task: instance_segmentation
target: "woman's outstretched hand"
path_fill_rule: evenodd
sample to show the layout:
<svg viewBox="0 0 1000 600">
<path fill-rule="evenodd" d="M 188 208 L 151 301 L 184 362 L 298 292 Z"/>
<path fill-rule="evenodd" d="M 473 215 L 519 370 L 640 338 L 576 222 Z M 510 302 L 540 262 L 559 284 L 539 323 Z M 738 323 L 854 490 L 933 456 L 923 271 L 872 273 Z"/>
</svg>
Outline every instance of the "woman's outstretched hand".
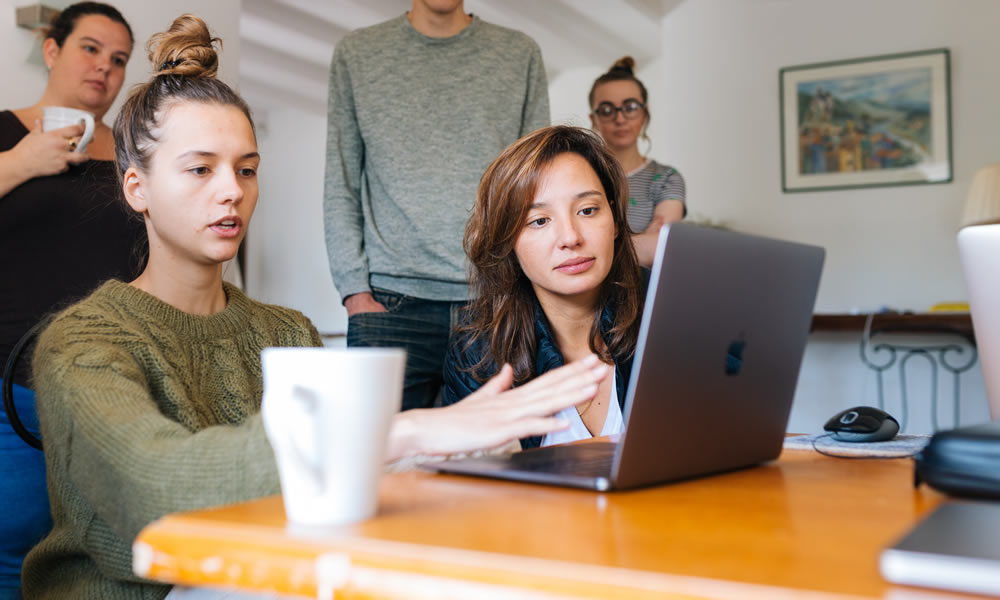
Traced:
<svg viewBox="0 0 1000 600">
<path fill-rule="evenodd" d="M 611 369 L 594 355 L 590 356 L 549 372 L 513 389 L 513 371 L 507 364 L 478 390 L 458 403 L 443 408 L 410 410 L 396 415 L 389 436 L 386 460 L 390 462 L 406 456 L 448 454 L 495 448 L 516 439 L 543 434 L 563 429 L 569 425 L 566 421 L 551 416 L 561 410 L 587 401 L 597 393 L 599 383 Z"/>
</svg>

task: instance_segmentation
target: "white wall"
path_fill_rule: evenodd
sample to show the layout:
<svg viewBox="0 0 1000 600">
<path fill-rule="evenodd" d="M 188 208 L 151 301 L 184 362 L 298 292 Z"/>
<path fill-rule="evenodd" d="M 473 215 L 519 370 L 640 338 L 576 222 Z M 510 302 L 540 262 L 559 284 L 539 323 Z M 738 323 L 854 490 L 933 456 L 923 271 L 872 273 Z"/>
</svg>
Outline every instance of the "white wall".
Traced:
<svg viewBox="0 0 1000 600">
<path fill-rule="evenodd" d="M 565 70 L 554 77 L 550 77 L 549 86 L 550 105 L 551 119 L 553 124 L 590 127 L 589 109 L 587 96 L 594 80 L 606 71 L 618 57 L 613 57 L 608 60 L 606 65 L 595 65 L 590 67 Z"/>
<path fill-rule="evenodd" d="M 41 57 L 40 46 L 36 36 L 27 30 L 16 26 L 16 7 L 28 3 L 17 0 L 0 0 L 0 53 L 4 58 L 0 65 L 0 71 L 4 83 L 0 90 L 0 110 L 25 107 L 34 104 L 40 96 L 45 86 L 46 78 L 46 71 Z M 60 7 L 69 3 L 65 2 L 50 2 L 49 6 Z"/>
<path fill-rule="evenodd" d="M 866 311 L 885 306 L 920 311 L 939 301 L 967 299 L 955 242 L 958 218 L 973 172 L 982 165 L 1000 160 L 1000 81 L 995 64 L 1000 48 L 994 25 L 1000 21 L 1000 3 L 993 0 L 841 0 L 833 4 L 816 0 L 687 0 L 679 4 L 663 21 L 663 53 L 656 63 L 638 66 L 651 95 L 653 156 L 679 168 L 687 180 L 689 211 L 727 222 L 736 229 L 822 245 L 828 252 L 816 311 L 820 312 Z M 781 192 L 778 87 L 778 70 L 786 66 L 940 47 L 950 48 L 954 182 L 945 184 L 786 194 Z M 875 404 L 875 377 L 860 364 L 856 334 L 814 334 L 805 359 L 790 426 L 792 431 L 815 431 L 834 410 L 857 404 Z M 929 431 L 929 376 L 925 366 L 911 362 L 911 431 Z M 979 366 L 963 377 L 964 421 L 973 422 L 988 419 Z M 942 425 L 950 424 L 950 381 L 941 381 Z M 888 373 L 888 406 L 894 413 L 899 374 Z"/>
<path fill-rule="evenodd" d="M 247 292 L 260 301 L 293 307 L 309 316 L 322 334 L 346 334 L 347 316 L 330 275 L 324 239 L 322 198 L 325 163 L 326 118 L 293 109 L 284 109 L 257 116 L 260 155 L 260 197 L 252 225 L 249 230 L 247 248 Z"/>
<path fill-rule="evenodd" d="M 825 245 L 828 255 L 817 308 L 821 312 L 843 312 L 851 308 L 870 309 L 884 305 L 920 311 L 939 301 L 966 299 L 955 242 L 958 220 L 972 174 L 980 166 L 1000 159 L 1000 83 L 995 62 L 1000 50 L 995 24 L 1000 21 L 1000 3 L 993 0 L 841 0 L 837 2 L 757 0 L 689 0 L 676 7 L 663 22 L 663 57 L 641 71 L 649 88 L 654 117 L 650 130 L 655 152 L 679 167 L 689 183 L 690 208 L 728 221 L 738 229 Z M 954 183 L 788 194 L 781 193 L 778 92 L 778 70 L 786 66 L 940 47 L 951 49 Z"/>
<path fill-rule="evenodd" d="M 955 242 L 958 218 L 973 173 L 979 166 L 1000 160 L 1000 82 L 996 66 L 1000 45 L 993 26 L 1000 21 L 1000 3 L 993 0 L 878 0 L 842 0 L 834 4 L 817 0 L 684 0 L 662 22 L 662 55 L 651 64 L 638 64 L 638 73 L 650 92 L 652 157 L 679 168 L 687 182 L 689 214 L 727 223 L 735 229 L 822 245 L 828 252 L 817 305 L 817 312 L 871 311 L 882 306 L 921 311 L 940 301 L 967 299 Z M 781 192 L 778 81 L 778 70 L 787 66 L 934 48 L 950 48 L 954 182 L 946 184 L 787 194 Z M 817 431 L 833 412 L 856 404 L 877 404 L 877 376 L 862 365 L 859 354 L 859 333 L 813 333 L 803 363 L 789 431 Z M 553 122 L 588 126 L 586 96 L 592 82 L 619 57 L 609 56 L 605 64 L 563 72 L 550 82 Z M 931 374 L 925 360 L 913 359 L 907 364 L 910 432 L 931 432 Z M 989 419 L 979 364 L 962 376 L 961 423 L 973 423 Z M 939 427 L 952 426 L 952 377 L 941 370 L 938 383 Z M 884 381 L 886 409 L 901 417 L 900 372 L 887 370 Z M 897 338 L 900 342 L 936 343 L 942 338 Z"/>
<path fill-rule="evenodd" d="M 240 47 L 239 26 L 240 0 L 215 0 L 208 2 L 193 0 L 170 0 L 166 2 L 150 2 L 143 0 L 110 0 L 131 25 L 135 39 L 135 47 L 127 67 L 126 78 L 118 99 L 105 117 L 105 123 L 111 124 L 131 85 L 147 80 L 152 70 L 143 47 L 152 34 L 166 29 L 174 18 L 185 12 L 191 12 L 204 19 L 214 34 L 224 41 L 224 50 L 221 55 L 220 78 L 233 85 L 239 85 L 238 60 Z M 28 0 L 0 0 L 0 56 L 4 57 L 0 69 L 4 86 L 0 90 L 0 109 L 19 108 L 33 105 L 41 95 L 48 75 L 41 57 L 39 37 L 27 30 L 16 27 L 15 7 L 31 4 Z M 73 4 L 72 0 L 46 0 L 45 5 L 60 8 Z"/>
</svg>

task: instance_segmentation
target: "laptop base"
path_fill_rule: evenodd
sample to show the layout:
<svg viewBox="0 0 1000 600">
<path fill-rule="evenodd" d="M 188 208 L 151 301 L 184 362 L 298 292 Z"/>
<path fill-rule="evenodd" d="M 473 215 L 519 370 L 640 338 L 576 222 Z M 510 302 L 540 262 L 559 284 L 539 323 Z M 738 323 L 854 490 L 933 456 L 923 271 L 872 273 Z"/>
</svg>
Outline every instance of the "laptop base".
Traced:
<svg viewBox="0 0 1000 600">
<path fill-rule="evenodd" d="M 527 450 L 510 455 L 478 458 L 428 464 L 428 468 L 440 472 L 573 487 L 601 491 L 611 490 L 611 471 L 617 444 L 610 442 L 592 442 L 594 443 L 557 445 Z"/>
</svg>

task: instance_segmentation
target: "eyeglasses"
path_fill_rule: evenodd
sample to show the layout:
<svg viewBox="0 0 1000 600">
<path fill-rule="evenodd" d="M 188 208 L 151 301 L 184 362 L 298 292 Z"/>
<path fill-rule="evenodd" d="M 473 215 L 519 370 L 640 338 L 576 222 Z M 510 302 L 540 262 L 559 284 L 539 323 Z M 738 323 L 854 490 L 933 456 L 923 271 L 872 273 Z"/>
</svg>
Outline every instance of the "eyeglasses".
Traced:
<svg viewBox="0 0 1000 600">
<path fill-rule="evenodd" d="M 619 110 L 626 119 L 634 119 L 639 117 L 645 108 L 643 103 L 635 99 L 628 99 L 623 102 L 622 106 L 616 106 L 609 102 L 602 102 L 593 110 L 593 114 L 600 120 L 609 121 L 616 119 Z"/>
</svg>

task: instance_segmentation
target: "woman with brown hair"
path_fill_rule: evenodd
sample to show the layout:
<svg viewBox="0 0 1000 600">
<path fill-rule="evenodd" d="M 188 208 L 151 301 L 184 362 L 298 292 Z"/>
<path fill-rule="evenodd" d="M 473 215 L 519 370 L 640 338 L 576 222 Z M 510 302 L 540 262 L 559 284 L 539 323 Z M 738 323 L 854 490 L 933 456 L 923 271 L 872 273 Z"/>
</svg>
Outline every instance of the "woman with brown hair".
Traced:
<svg viewBox="0 0 1000 600">
<path fill-rule="evenodd" d="M 471 264 L 471 300 L 445 361 L 443 404 L 455 403 L 476 390 L 505 363 L 513 366 L 515 384 L 522 384 L 562 364 L 592 353 L 614 368 L 614 376 L 603 381 L 595 398 L 557 414 L 569 423 L 567 430 L 521 440 L 525 448 L 614 433 L 622 430 L 622 407 L 636 341 L 640 313 L 641 275 L 629 233 L 626 214 L 627 186 L 621 167 L 606 145 L 592 132 L 576 127 L 554 126 L 535 131 L 511 145 L 486 169 L 479 187 L 473 213 L 466 227 L 464 246 Z"/>
<path fill-rule="evenodd" d="M 658 232 L 662 225 L 680 221 L 686 213 L 684 178 L 673 167 L 656 162 L 639 152 L 639 138 L 649 140 L 646 133 L 650 117 L 647 88 L 634 74 L 635 63 L 631 56 L 626 56 L 616 61 L 608 71 L 595 80 L 588 96 L 592 126 L 603 138 L 624 169 L 628 182 L 628 221 L 640 263 L 647 267 L 652 265 Z"/>
</svg>

